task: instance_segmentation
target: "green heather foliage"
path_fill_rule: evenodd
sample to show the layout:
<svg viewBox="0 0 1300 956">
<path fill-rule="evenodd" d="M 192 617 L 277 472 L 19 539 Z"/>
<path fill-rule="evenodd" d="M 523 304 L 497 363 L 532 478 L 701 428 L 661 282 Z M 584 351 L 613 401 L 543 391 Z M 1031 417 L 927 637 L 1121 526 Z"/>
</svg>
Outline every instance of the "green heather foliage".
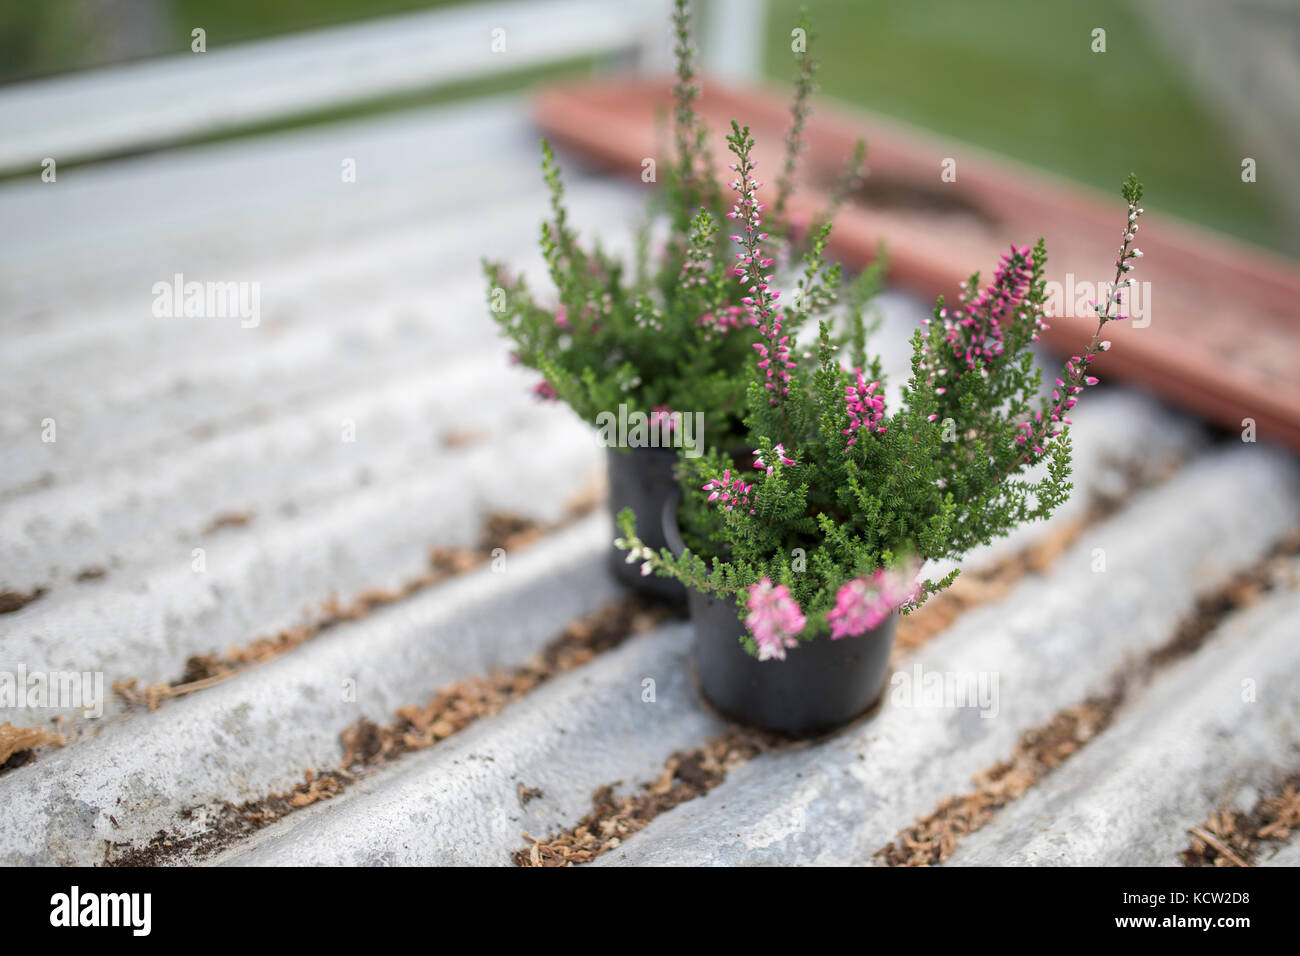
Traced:
<svg viewBox="0 0 1300 956">
<path fill-rule="evenodd" d="M 510 274 L 502 264 L 485 261 L 489 309 L 505 335 L 514 341 L 516 361 L 542 374 L 537 395 L 564 401 L 589 423 L 625 403 L 631 412 L 703 412 L 710 441 L 726 448 L 740 439 L 751 341 L 728 264 L 730 243 L 719 229 L 730 203 L 716 181 L 707 132 L 694 108 L 699 93 L 687 0 L 678 0 L 673 14 L 677 79 L 674 91 L 674 155 L 670 163 L 658 163 L 654 213 L 667 221 L 668 238 L 650 266 L 649 225 L 641 231 L 636 257 L 629 267 L 596 244 L 584 247 L 569 221 L 559 170 L 549 144 L 542 143 L 542 169 L 551 197 L 551 215 L 541 226 L 541 247 L 559 301 L 555 307 L 539 304 L 522 277 Z M 815 64 L 806 53 L 800 59 L 780 204 L 782 208 L 791 190 L 802 125 L 808 113 Z M 799 253 L 798 232 L 783 215 L 773 229 L 784 238 L 776 255 L 784 260 Z M 845 179 L 855 178 L 864 154 L 859 148 Z"/>
<path fill-rule="evenodd" d="M 784 657 L 784 649 L 828 631 L 833 639 L 864 632 L 897 607 L 908 613 L 957 576 L 912 583 L 920 561 L 959 557 L 1027 522 L 1046 518 L 1071 492 L 1069 413 L 1084 388 L 1097 383 L 1088 370 L 1097 353 L 1111 347 L 1101 336 L 1106 323 L 1122 319 L 1123 290 L 1140 251 L 1134 246 L 1142 187 L 1131 174 L 1121 189 L 1128 206 L 1114 282 L 1105 302 L 1095 303 L 1098 328 L 1087 348 L 1067 362 L 1046 398 L 1030 350 L 1045 322 L 1045 244 L 1011 249 L 986 289 L 973 274 L 957 308 L 938 301 L 932 316 L 912 335 L 912 371 L 898 407 L 885 414 L 879 360 L 867 356 L 859 309 L 847 343 L 838 340 L 822 315 L 834 296 L 836 276 L 820 258 L 829 227 L 819 233 L 798 286 L 811 291 L 807 312 L 780 309 L 767 269 L 748 130 L 735 126 L 729 143 L 736 157 L 735 210 L 742 264 L 739 279 L 756 322 L 761 365 L 750 374 L 745 421 L 757 464 L 718 453 L 686 462 L 680 518 L 688 550 L 680 556 L 649 551 L 637 537 L 634 515 L 621 513 L 619 543 L 644 570 L 676 578 L 703 592 L 734 597 L 749 609 L 747 647 L 761 657 Z M 781 336 L 793 336 L 810 317 L 819 317 L 815 347 L 782 350 Z"/>
</svg>

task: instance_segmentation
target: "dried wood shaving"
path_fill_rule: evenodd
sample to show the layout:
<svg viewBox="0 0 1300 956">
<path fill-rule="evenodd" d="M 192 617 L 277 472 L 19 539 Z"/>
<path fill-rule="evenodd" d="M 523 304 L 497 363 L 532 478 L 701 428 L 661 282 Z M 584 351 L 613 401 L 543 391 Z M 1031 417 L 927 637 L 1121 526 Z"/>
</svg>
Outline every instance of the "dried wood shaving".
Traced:
<svg viewBox="0 0 1300 956">
<path fill-rule="evenodd" d="M 250 524 L 254 517 L 253 512 L 243 511 L 236 512 L 225 512 L 216 516 L 202 529 L 201 534 L 206 537 L 221 529 L 245 527 Z"/>
<path fill-rule="evenodd" d="M 26 752 L 40 746 L 62 746 L 68 741 L 65 736 L 41 728 L 29 727 L 17 727 L 7 722 L 0 725 L 0 770 L 7 769 L 12 758 L 17 766 L 28 761 L 30 755 Z"/>
</svg>

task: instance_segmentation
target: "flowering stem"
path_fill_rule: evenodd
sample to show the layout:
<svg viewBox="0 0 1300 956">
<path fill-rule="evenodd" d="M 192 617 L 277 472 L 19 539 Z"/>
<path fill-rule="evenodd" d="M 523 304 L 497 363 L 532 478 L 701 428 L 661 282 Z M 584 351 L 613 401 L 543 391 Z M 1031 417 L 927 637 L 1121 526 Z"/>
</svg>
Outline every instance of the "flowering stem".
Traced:
<svg viewBox="0 0 1300 956">
<path fill-rule="evenodd" d="M 769 234 L 761 231 L 763 205 L 758 202 L 758 190 L 762 184 L 752 177 L 756 167 L 751 154 L 754 142 L 749 135 L 749 126 L 742 129 L 734 119 L 728 142 L 738 161 L 729 167 L 738 175 L 731 185 L 738 197 L 727 217 L 740 225 L 743 231 L 729 237 L 744 250 L 736 254 L 739 264 L 732 270 L 747 292 L 740 300 L 765 341 L 753 345 L 761 357 L 758 364 L 771 405 L 781 408 L 787 441 L 791 439 L 788 417 L 785 413 L 785 401 L 789 393 L 790 371 L 796 366 L 790 355 L 789 336 L 782 334 L 783 313 L 777 302 L 781 292 L 770 287 L 774 275 L 765 271 L 772 267 L 774 261 L 763 249 L 761 243 L 769 238 Z"/>
<path fill-rule="evenodd" d="M 1128 205 L 1128 216 L 1116 265 L 1116 275 L 1104 304 L 1093 303 L 1099 320 L 1097 327 L 1088 346 L 1081 355 L 1072 356 L 1065 364 L 1056 382 L 1057 387 L 1053 394 L 1053 406 L 1046 413 L 1038 412 L 1035 423 L 1024 423 L 1020 426 L 1027 433 L 1016 440 L 1030 450 L 1023 460 L 1028 463 L 1044 453 L 1044 442 L 1060 433 L 1058 426 L 1071 424 L 1065 415 L 1077 402 L 1076 396 L 1086 387 L 1097 384 L 1097 379 L 1087 374 L 1097 352 L 1109 350 L 1109 343 L 1101 338 L 1108 322 L 1127 318 L 1114 310 L 1122 303 L 1122 290 L 1133 280 L 1124 278 L 1133 268 L 1132 260 L 1142 257 L 1142 251 L 1132 245 L 1139 227 L 1137 221 L 1145 210 L 1138 205 L 1142 195 L 1142 187 L 1131 173 L 1123 188 Z M 1014 463 L 1005 470 L 1004 477 L 1016 468 Z"/>
</svg>

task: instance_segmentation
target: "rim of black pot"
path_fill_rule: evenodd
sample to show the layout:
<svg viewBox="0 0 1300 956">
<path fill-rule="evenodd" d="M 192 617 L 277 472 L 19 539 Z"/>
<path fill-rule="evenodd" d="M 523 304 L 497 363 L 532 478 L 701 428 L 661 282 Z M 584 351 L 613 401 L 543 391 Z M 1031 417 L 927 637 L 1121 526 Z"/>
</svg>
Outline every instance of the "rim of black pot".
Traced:
<svg viewBox="0 0 1300 956">
<path fill-rule="evenodd" d="M 675 487 L 665 500 L 661 512 L 661 529 L 669 548 L 675 556 L 679 557 L 685 552 L 685 545 L 681 536 L 677 518 L 677 514 L 682 498 L 680 487 Z"/>
</svg>

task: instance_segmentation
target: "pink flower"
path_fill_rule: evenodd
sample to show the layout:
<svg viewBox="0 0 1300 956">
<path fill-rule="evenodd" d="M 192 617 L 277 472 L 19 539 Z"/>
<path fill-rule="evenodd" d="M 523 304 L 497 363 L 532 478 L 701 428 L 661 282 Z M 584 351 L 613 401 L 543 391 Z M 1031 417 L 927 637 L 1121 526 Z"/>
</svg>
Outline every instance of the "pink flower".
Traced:
<svg viewBox="0 0 1300 956">
<path fill-rule="evenodd" d="M 884 396 L 875 393 L 880 384 L 877 380 L 867 384 L 861 370 L 855 370 L 857 384 L 845 387 L 846 406 L 850 419 L 849 427 L 842 433 L 852 436 L 846 444 L 852 446 L 856 440 L 856 434 L 864 424 L 869 430 L 882 434 L 888 429 L 880 424 L 884 416 Z"/>
<path fill-rule="evenodd" d="M 570 330 L 571 326 L 568 317 L 567 307 L 561 303 L 557 308 L 554 318 L 556 326 L 562 330 L 566 331 Z"/>
<path fill-rule="evenodd" d="M 765 470 L 768 475 L 772 474 L 774 470 L 773 466 L 765 465 L 761 457 L 761 449 L 755 449 L 752 453 L 755 457 L 753 467 L 756 469 Z M 784 448 L 782 444 L 778 444 L 773 448 L 781 464 L 788 466 L 792 466 L 796 464 L 794 460 L 787 457 Z"/>
<path fill-rule="evenodd" d="M 1034 265 L 1032 249 L 1012 245 L 1009 253 L 1003 255 L 992 283 L 980 292 L 963 285 L 962 303 L 966 308 L 953 310 L 941 309 L 939 315 L 942 325 L 937 327 L 930 321 L 924 321 L 926 339 L 938 336 L 953 347 L 959 365 L 951 369 L 935 369 L 928 359 L 926 365 L 931 383 L 940 387 L 939 394 L 944 394 L 947 382 L 966 373 L 988 368 L 1004 351 L 1004 333 L 1014 322 L 1030 323 L 1035 339 L 1038 331 L 1048 327 L 1043 314 L 1030 314 L 1025 308 L 1024 298 L 1030 289 Z M 932 351 L 927 344 L 925 352 Z"/>
<path fill-rule="evenodd" d="M 709 492 L 708 501 L 718 500 L 724 511 L 731 511 L 736 504 L 746 507 L 751 503 L 749 495 L 754 486 L 746 483 L 738 476 L 732 479 L 730 469 L 727 469 L 720 480 L 712 480 L 705 484 L 702 489 Z M 750 514 L 755 513 L 750 508 Z"/>
<path fill-rule="evenodd" d="M 558 396 L 556 391 L 549 381 L 543 380 L 534 386 L 534 395 L 538 400 L 545 401 L 553 401 L 557 400 Z"/>
<path fill-rule="evenodd" d="M 745 308 L 739 305 L 728 305 L 714 312 L 703 313 L 697 320 L 697 326 L 705 329 L 705 341 L 711 340 L 714 334 L 724 334 L 744 324 Z"/>
<path fill-rule="evenodd" d="M 744 620 L 757 642 L 759 660 L 777 659 L 785 660 L 787 649 L 797 647 L 796 635 L 802 631 L 806 623 L 806 619 L 784 585 L 775 585 L 766 577 L 750 588 L 747 606 L 749 613 Z"/>
<path fill-rule="evenodd" d="M 880 568 L 875 570 L 870 577 L 864 576 L 845 583 L 837 593 L 836 606 L 826 615 L 831 627 L 830 638 L 835 639 L 861 635 L 881 624 L 895 608 L 915 600 L 920 588 L 915 582 L 917 568 L 913 566 L 902 570 Z"/>
</svg>

